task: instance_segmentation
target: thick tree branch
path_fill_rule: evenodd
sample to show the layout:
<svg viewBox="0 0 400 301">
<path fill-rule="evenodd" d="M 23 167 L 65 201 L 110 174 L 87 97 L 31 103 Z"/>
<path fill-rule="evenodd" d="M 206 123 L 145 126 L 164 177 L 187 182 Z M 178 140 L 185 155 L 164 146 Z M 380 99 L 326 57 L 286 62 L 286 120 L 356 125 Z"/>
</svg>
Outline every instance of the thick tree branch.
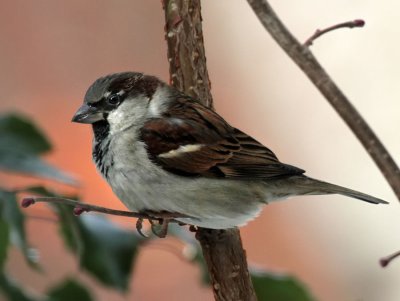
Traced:
<svg viewBox="0 0 400 301">
<path fill-rule="evenodd" d="M 207 107 L 213 107 L 213 102 L 211 92 L 211 86 L 206 65 L 206 61 L 201 21 L 200 1 L 175 0 L 173 1 L 166 0 L 163 2 L 166 20 L 165 34 L 168 47 L 168 59 L 170 68 L 171 84 L 179 90 L 202 101 Z"/>
<path fill-rule="evenodd" d="M 171 83 L 180 90 L 202 101 L 206 105 L 212 108 L 212 99 L 210 91 L 210 83 L 207 71 L 201 21 L 201 13 L 200 0 L 165 0 L 164 6 L 166 21 L 166 37 L 168 45 L 168 59 L 170 66 Z M 245 253 L 242 247 L 239 229 L 214 230 L 199 228 L 196 237 L 201 245 L 204 257 L 208 267 L 215 299 L 220 300 L 256 300 L 254 289 L 249 275 Z"/>
<path fill-rule="evenodd" d="M 236 227 L 235 229 L 225 230 L 200 229 L 196 234 L 196 238 L 201 244 L 203 253 L 211 278 L 215 300 L 227 301 L 236 300 L 257 300 L 249 272 L 246 259 L 246 253 L 243 249 L 239 230 Z"/>
<path fill-rule="evenodd" d="M 288 30 L 280 20 L 266 0 L 248 0 L 248 2 L 265 28 L 282 48 L 304 72 L 347 124 L 363 145 L 383 174 L 400 201 L 400 171 L 394 160 L 378 138 L 366 122 L 335 83 L 332 80 L 313 55 L 308 48 L 300 44 L 292 34 Z"/>
</svg>

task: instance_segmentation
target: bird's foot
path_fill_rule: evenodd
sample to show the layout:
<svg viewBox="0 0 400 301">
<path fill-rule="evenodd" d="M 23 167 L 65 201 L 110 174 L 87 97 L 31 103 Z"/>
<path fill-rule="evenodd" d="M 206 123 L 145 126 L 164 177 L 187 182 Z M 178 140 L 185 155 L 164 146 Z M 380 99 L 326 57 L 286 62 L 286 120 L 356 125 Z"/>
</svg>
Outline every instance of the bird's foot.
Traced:
<svg viewBox="0 0 400 301">
<path fill-rule="evenodd" d="M 140 217 L 140 219 L 139 217 L 136 223 L 136 229 L 138 233 L 142 236 L 146 238 L 148 238 L 148 236 L 142 232 L 143 226 L 143 224 L 144 218 Z"/>
<path fill-rule="evenodd" d="M 175 218 L 188 217 L 184 215 L 177 213 L 163 211 L 161 212 L 157 212 L 149 210 L 141 211 L 146 217 L 142 217 L 137 220 L 136 227 L 138 233 L 144 237 L 149 237 L 142 232 L 144 218 L 148 220 L 151 226 L 151 230 L 153 234 L 160 238 L 164 238 L 167 236 L 169 223 L 173 221 L 176 222 Z M 177 223 L 181 226 L 186 225 L 185 223 L 179 222 Z"/>
<path fill-rule="evenodd" d="M 153 234 L 160 238 L 164 238 L 167 236 L 168 232 L 168 227 L 171 220 L 171 218 L 165 218 L 161 219 L 158 219 L 158 223 L 153 220 L 149 220 Z"/>
</svg>

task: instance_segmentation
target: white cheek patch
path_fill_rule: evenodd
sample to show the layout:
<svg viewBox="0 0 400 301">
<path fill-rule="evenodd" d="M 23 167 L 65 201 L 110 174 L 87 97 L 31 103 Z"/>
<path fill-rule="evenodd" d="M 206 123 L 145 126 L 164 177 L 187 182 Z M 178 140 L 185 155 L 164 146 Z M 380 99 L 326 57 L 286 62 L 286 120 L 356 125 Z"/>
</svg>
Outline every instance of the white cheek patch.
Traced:
<svg viewBox="0 0 400 301">
<path fill-rule="evenodd" d="M 145 122 L 142 120 L 146 117 L 148 99 L 143 97 L 141 98 L 139 97 L 134 99 L 126 99 L 115 109 L 110 112 L 107 117 L 107 120 L 110 126 L 110 134 L 117 133 L 133 126 L 137 126 Z"/>
<path fill-rule="evenodd" d="M 163 153 L 159 155 L 158 156 L 162 158 L 172 158 L 177 157 L 185 153 L 194 152 L 199 150 L 204 146 L 201 144 L 187 144 L 189 145 L 185 145 L 181 146 L 177 149 L 169 151 L 170 152 Z"/>
<path fill-rule="evenodd" d="M 107 117 L 107 120 L 110 126 L 110 134 L 114 134 L 117 133 L 127 127 L 127 124 L 125 123 L 126 119 L 126 117 L 123 110 L 115 110 L 111 112 L 110 112 Z"/>
<path fill-rule="evenodd" d="M 107 119 L 110 124 L 117 124 L 121 123 L 122 120 L 124 120 L 124 111 L 122 110 L 115 110 L 111 112 L 108 115 Z"/>
<path fill-rule="evenodd" d="M 160 107 L 158 103 L 153 100 L 151 102 L 150 100 L 149 109 L 149 113 L 151 116 L 158 117 L 160 114 Z"/>
<path fill-rule="evenodd" d="M 165 110 L 168 102 L 169 97 L 169 93 L 167 88 L 165 87 L 158 87 L 155 92 L 153 96 L 152 96 L 149 104 L 148 111 L 149 117 L 160 117 Z"/>
</svg>

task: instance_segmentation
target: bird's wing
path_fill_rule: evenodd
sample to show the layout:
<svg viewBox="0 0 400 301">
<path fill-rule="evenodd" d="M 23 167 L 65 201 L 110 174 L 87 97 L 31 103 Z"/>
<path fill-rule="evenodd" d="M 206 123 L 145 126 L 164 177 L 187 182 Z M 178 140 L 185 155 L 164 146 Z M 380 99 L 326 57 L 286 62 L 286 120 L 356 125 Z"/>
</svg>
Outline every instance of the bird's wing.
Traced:
<svg viewBox="0 0 400 301">
<path fill-rule="evenodd" d="M 304 170 L 280 162 L 273 152 L 251 137 L 237 129 L 231 127 L 218 114 L 196 102 L 186 100 L 178 103 L 162 118 L 154 118 L 146 122 L 141 132 L 141 139 L 145 144 L 150 159 L 167 171 L 184 176 L 195 176 L 252 179 L 257 178 L 262 179 L 301 174 Z"/>
</svg>

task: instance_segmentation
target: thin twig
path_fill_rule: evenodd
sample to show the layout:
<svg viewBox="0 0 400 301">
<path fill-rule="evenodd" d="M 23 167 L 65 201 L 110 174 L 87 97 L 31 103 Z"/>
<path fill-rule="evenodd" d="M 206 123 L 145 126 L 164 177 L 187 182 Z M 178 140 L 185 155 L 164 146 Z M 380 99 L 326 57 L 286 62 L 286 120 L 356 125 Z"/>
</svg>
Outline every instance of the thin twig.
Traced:
<svg viewBox="0 0 400 301">
<path fill-rule="evenodd" d="M 381 259 L 379 260 L 380 264 L 382 267 L 386 267 L 392 260 L 400 256 L 400 251 L 397 252 Z"/>
<path fill-rule="evenodd" d="M 142 213 L 112 209 L 100 206 L 85 203 L 70 199 L 65 198 L 53 197 L 32 197 L 28 198 L 23 198 L 21 205 L 24 209 L 34 204 L 39 202 L 48 203 L 55 203 L 62 204 L 74 207 L 73 211 L 75 215 L 80 215 L 85 212 L 97 212 L 112 215 L 129 217 L 146 219 L 151 220 L 158 220 L 162 219 L 163 213 L 159 213 L 158 216 L 156 212 L 153 216 L 146 213 Z M 176 218 L 180 218 L 189 217 L 181 214 L 173 214 L 169 213 L 169 216 Z M 170 222 L 180 223 L 180 222 L 171 218 Z"/>
<path fill-rule="evenodd" d="M 324 34 L 328 32 L 342 28 L 349 28 L 351 29 L 355 27 L 362 27 L 365 25 L 365 21 L 360 19 L 356 19 L 356 20 L 340 23 L 326 28 L 322 30 L 317 29 L 313 35 L 307 39 L 303 45 L 307 47 L 311 46 L 315 40 Z"/>
<path fill-rule="evenodd" d="M 332 80 L 313 55 L 308 48 L 301 45 L 293 35 L 288 30 L 280 20 L 266 0 L 248 0 L 248 2 L 259 19 L 265 28 L 282 48 L 304 72 L 347 124 L 363 145 L 383 174 L 400 201 L 400 171 L 394 160 L 381 142 L 366 122 L 335 83 Z"/>
</svg>

